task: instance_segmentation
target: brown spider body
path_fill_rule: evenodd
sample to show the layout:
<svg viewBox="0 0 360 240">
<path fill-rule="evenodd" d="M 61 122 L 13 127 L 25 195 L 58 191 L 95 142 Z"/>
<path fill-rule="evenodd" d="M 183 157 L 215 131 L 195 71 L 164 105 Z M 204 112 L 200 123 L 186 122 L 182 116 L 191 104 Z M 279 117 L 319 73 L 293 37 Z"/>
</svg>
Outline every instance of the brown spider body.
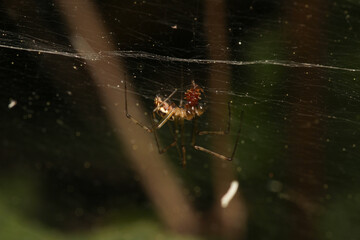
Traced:
<svg viewBox="0 0 360 240">
<path fill-rule="evenodd" d="M 192 84 L 193 84 L 192 88 L 188 89 L 185 93 L 185 98 L 186 102 L 185 106 L 178 106 L 174 103 L 170 103 L 166 101 L 162 100 L 161 96 L 156 96 L 154 102 L 156 107 L 155 112 L 162 117 L 166 117 L 170 120 L 181 119 L 191 120 L 197 116 L 201 116 L 205 110 L 202 104 L 199 104 L 199 100 L 201 99 L 201 93 L 204 89 L 200 88 L 193 80 Z"/>
<path fill-rule="evenodd" d="M 229 114 L 227 130 L 223 131 L 197 131 L 197 118 L 203 114 L 205 110 L 204 106 L 199 102 L 201 99 L 201 94 L 205 91 L 192 81 L 192 87 L 184 93 L 185 104 L 183 105 L 181 100 L 179 107 L 169 99 L 177 92 L 176 88 L 168 97 L 164 99 L 157 95 L 154 100 L 155 106 L 153 110 L 153 124 L 150 128 L 137 120 L 128 113 L 127 94 L 126 80 L 125 83 L 125 116 L 133 121 L 132 122 L 143 128 L 145 130 L 150 133 L 154 133 L 157 146 L 160 154 L 165 152 L 172 147 L 177 146 L 182 160 L 182 165 L 186 167 L 186 153 L 184 133 L 184 120 L 193 120 L 194 128 L 193 126 L 192 147 L 195 149 L 212 155 L 220 159 L 231 161 L 234 157 L 239 140 L 240 139 L 241 125 L 237 133 L 236 141 L 233 150 L 232 155 L 228 157 L 201 146 L 196 145 L 195 139 L 197 135 L 227 135 L 230 131 L 230 124 L 231 116 L 230 101 L 228 104 Z M 169 120 L 177 120 L 179 124 L 175 124 L 175 131 L 171 130 L 174 137 L 174 142 L 164 148 L 160 147 L 157 136 L 157 129 L 159 129 Z M 174 133 L 180 133 L 181 145 L 180 149 L 178 145 L 178 134 Z M 158 114 L 163 119 L 157 120 L 154 114 Z M 240 118 L 242 123 L 243 114 L 243 110 L 241 113 Z"/>
</svg>

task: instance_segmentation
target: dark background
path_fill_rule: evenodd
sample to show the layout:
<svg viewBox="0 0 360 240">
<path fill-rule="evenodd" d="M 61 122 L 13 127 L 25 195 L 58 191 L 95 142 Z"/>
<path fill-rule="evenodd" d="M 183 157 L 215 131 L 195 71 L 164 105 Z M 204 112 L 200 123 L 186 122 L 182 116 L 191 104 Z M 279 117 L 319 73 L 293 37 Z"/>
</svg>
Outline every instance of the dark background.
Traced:
<svg viewBox="0 0 360 240">
<path fill-rule="evenodd" d="M 359 53 L 360 3 L 356 1 L 304 1 L 214 1 L 73 1 L 73 6 L 91 16 L 85 5 L 91 5 L 97 17 L 94 21 L 103 24 L 105 31 L 97 32 L 90 28 L 74 30 L 76 23 L 69 20 L 75 13 L 64 10 L 62 1 L 14 1 L 0 2 L 0 50 L 1 54 L 0 77 L 0 239 L 198 239 L 203 238 L 226 239 L 356 239 L 360 234 L 357 227 L 360 222 L 360 164 L 360 110 Z M 170 150 L 164 155 L 170 168 L 159 172 L 151 171 L 149 176 L 157 176 L 168 170 L 174 174 L 176 182 L 193 208 L 199 225 L 191 227 L 173 226 L 161 214 L 155 198 L 149 191 L 142 174 L 133 163 L 128 145 L 136 136 L 118 137 L 123 130 L 111 120 L 110 103 L 103 100 L 104 92 L 119 95 L 117 104 L 123 104 L 123 74 L 113 76 L 103 83 L 96 82 L 93 64 L 104 61 L 109 67 L 117 67 L 111 59 L 120 60 L 132 88 L 129 94 L 137 97 L 140 106 L 151 115 L 155 94 L 170 94 L 176 86 L 183 93 L 194 78 L 204 89 L 207 112 L 199 122 L 200 129 L 224 129 L 227 123 L 227 101 L 232 100 L 232 129 L 228 141 L 220 136 L 199 137 L 199 144 L 228 155 L 234 145 L 237 130 L 240 126 L 240 110 L 244 111 L 241 139 L 234 161 L 226 166 L 204 153 L 190 148 L 191 124 L 186 123 L 187 168 L 183 170 L 176 148 Z M 234 211 L 240 221 L 226 221 L 226 214 L 219 213 L 222 172 L 225 168 L 232 174 L 224 174 L 240 183 L 238 204 L 244 211 Z M 74 45 L 74 37 L 82 37 L 84 46 L 91 45 L 96 57 L 91 60 L 77 53 L 79 48 Z M 164 145 L 173 139 L 165 127 L 158 132 Z M 107 42 L 107 48 L 94 47 L 96 36 Z M 221 63 L 202 62 L 198 59 L 225 61 Z M 176 95 L 173 100 L 177 103 L 182 96 Z M 128 110 L 132 111 L 138 106 L 130 105 Z M 134 124 L 123 116 L 129 126 Z M 152 157 L 157 158 L 159 154 L 155 150 Z M 11 101 L 17 104 L 10 108 Z"/>
</svg>

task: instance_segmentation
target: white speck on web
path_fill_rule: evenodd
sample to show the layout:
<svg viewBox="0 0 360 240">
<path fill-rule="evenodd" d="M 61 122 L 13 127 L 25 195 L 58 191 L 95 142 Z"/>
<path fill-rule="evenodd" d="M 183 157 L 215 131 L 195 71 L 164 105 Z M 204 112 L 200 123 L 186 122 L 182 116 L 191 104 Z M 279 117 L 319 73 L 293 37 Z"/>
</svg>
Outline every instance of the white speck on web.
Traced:
<svg viewBox="0 0 360 240">
<path fill-rule="evenodd" d="M 17 103 L 17 101 L 12 99 L 10 99 L 10 103 L 8 105 L 9 110 L 10 109 L 14 107 Z"/>
<path fill-rule="evenodd" d="M 221 204 L 222 208 L 226 208 L 231 200 L 232 200 L 236 193 L 239 185 L 239 182 L 234 180 L 234 181 L 231 182 L 229 190 L 226 193 L 221 199 Z"/>
</svg>

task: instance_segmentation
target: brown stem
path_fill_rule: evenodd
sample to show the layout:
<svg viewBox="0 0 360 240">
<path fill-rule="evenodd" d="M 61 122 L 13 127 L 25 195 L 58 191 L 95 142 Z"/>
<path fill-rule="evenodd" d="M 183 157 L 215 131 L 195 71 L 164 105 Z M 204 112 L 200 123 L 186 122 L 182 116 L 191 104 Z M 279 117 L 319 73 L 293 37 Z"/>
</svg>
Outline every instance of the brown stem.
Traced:
<svg viewBox="0 0 360 240">
<path fill-rule="evenodd" d="M 244 237 L 246 228 L 247 210 L 240 189 L 227 208 L 221 208 L 220 201 L 221 197 L 225 194 L 229 187 L 232 180 L 236 179 L 234 163 L 230 162 L 219 161 L 219 159 L 213 159 L 213 167 L 215 187 L 215 197 L 216 201 L 214 207 L 215 216 L 217 217 L 216 222 L 222 235 L 230 239 L 239 239 Z M 228 44 L 227 33 L 227 26 L 225 18 L 225 1 L 219 1 L 207 0 L 205 3 L 205 31 L 207 35 L 207 39 L 209 44 L 209 55 L 210 59 L 214 59 L 229 60 L 227 49 Z M 212 65 L 209 70 L 211 74 L 208 87 L 216 89 L 229 89 L 229 77 L 231 76 L 230 67 L 226 65 Z M 213 147 L 217 152 L 226 153 L 228 149 L 228 146 L 232 144 L 228 137 L 217 142 L 214 137 Z M 228 97 L 224 95 L 220 95 L 212 94 L 212 98 L 217 99 L 217 102 L 228 103 Z M 229 110 L 225 107 L 218 107 L 217 113 L 226 116 Z M 210 117 L 215 121 L 215 114 Z"/>
<path fill-rule="evenodd" d="M 324 150 L 318 142 L 324 134 L 324 125 L 319 118 L 319 112 L 324 111 L 323 102 L 323 93 L 321 88 L 311 87 L 324 85 L 324 79 L 326 79 L 318 69 L 292 69 L 291 75 L 296 75 L 296 79 L 301 79 L 301 85 L 294 83 L 289 90 L 295 99 L 299 99 L 299 102 L 295 102 L 288 122 L 292 124 L 288 126 L 289 130 L 289 158 L 292 180 L 289 186 L 289 200 L 293 202 L 296 207 L 293 211 L 289 222 L 291 231 L 290 239 L 318 239 L 315 228 L 316 224 L 316 220 L 315 216 L 319 209 L 318 205 L 316 204 L 321 196 L 323 187 L 323 172 Z M 321 64 L 319 56 L 324 56 L 324 47 L 321 34 L 326 11 L 319 11 L 320 8 L 326 7 L 327 1 L 322 0 L 310 1 L 299 0 L 295 3 L 286 1 L 285 5 L 291 5 L 286 8 L 290 11 L 286 13 L 289 23 L 286 29 L 289 38 L 292 45 L 289 49 L 295 49 L 290 53 L 292 60 L 297 61 L 315 62 Z M 316 115 L 312 112 L 314 108 L 318 111 Z"/>
</svg>

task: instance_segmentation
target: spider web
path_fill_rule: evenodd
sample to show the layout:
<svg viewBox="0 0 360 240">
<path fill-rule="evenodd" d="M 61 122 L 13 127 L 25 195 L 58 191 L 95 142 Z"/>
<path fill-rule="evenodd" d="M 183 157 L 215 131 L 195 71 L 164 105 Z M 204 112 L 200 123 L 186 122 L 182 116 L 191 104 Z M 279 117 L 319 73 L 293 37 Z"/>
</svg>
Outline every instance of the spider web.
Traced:
<svg viewBox="0 0 360 240">
<path fill-rule="evenodd" d="M 241 136 L 233 167 L 249 212 L 247 235 L 248 239 L 285 239 L 298 235 L 305 239 L 315 236 L 320 239 L 353 237 L 357 235 L 359 192 L 357 188 L 359 167 L 355 160 L 360 159 L 360 115 L 359 50 L 360 6 L 358 2 L 349 0 L 329 3 L 324 1 L 307 2 L 253 1 L 228 1 L 220 11 L 224 17 L 219 19 L 217 13 L 206 10 L 209 4 L 220 4 L 216 1 L 171 1 L 133 2 L 99 1 L 93 3 L 97 10 L 96 19 L 105 26 L 103 33 L 90 28 L 74 31 L 71 26 L 72 13 L 64 8 L 61 0 L 18 3 L 5 3 L 1 4 L 0 50 L 3 57 L 1 66 L 2 136 L 1 142 L 3 171 L 15 169 L 4 181 L 13 180 L 17 169 L 51 179 L 43 193 L 60 217 L 51 218 L 51 225 L 62 228 L 70 214 L 60 212 L 76 210 L 85 220 L 101 216 L 102 208 L 117 209 L 118 203 L 106 203 L 102 197 L 80 208 L 74 203 L 82 197 L 71 197 L 70 203 L 61 209 L 62 202 L 51 197 L 51 183 L 56 189 L 83 188 L 90 183 L 100 182 L 113 193 L 107 195 L 109 199 L 115 199 L 128 189 L 131 193 L 125 204 L 134 200 L 144 203 L 146 198 L 140 189 L 141 181 L 126 161 L 126 148 L 122 143 L 135 141 L 133 137 L 118 140 L 116 136 L 122 129 L 109 123 L 110 105 L 123 106 L 124 79 L 130 83 L 129 95 L 136 99 L 127 107 L 145 124 L 150 124 L 154 98 L 158 93 L 167 96 L 176 88 L 178 92 L 171 100 L 178 105 L 193 79 L 205 90 L 203 100 L 208 110 L 198 122 L 198 128 L 204 130 L 225 130 L 227 125 L 227 103 L 231 101 L 231 131 L 228 138 L 220 136 L 198 136 L 198 143 L 214 151 L 229 154 L 233 148 L 237 130 L 240 126 L 240 112 L 244 111 Z M 199 211 L 207 211 L 213 203 L 211 165 L 208 155 L 191 149 L 191 125 L 186 122 L 185 140 L 189 170 L 182 171 L 179 162 L 179 149 L 173 148 L 165 154 L 177 173 L 183 178 L 190 197 Z M 174 138 L 165 126 L 159 133 L 162 146 L 170 143 Z M 100 99 L 104 92 L 120 96 L 109 105 Z M 103 194 L 105 190 L 73 190 L 80 196 L 88 196 L 94 191 Z M 95 81 L 97 74 L 108 71 L 108 77 L 104 82 Z M 97 37 L 107 43 L 106 48 L 93 43 Z M 123 65 L 119 75 L 107 70 Z M 106 63 L 95 74 L 92 65 Z M 80 1 L 75 4 L 78 10 L 86 5 L 86 1 Z M 94 213 L 80 214 L 87 209 L 96 209 Z M 305 215 L 317 220 L 307 224 Z M 295 228 L 298 221 L 303 228 L 303 232 Z M 337 220 L 340 215 L 344 220 L 339 226 Z M 92 166 L 93 171 L 83 172 Z"/>
</svg>

